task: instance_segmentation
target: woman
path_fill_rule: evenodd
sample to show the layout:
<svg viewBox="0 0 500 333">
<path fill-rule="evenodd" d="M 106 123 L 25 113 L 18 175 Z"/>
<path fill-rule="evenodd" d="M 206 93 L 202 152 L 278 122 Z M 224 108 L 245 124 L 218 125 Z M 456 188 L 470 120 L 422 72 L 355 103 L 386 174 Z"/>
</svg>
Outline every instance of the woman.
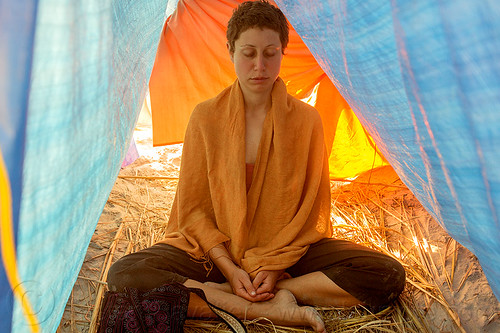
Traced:
<svg viewBox="0 0 500 333">
<path fill-rule="evenodd" d="M 309 306 L 349 306 L 360 304 L 379 308 L 386 306 L 400 294 L 404 286 L 405 274 L 401 265 L 390 257 L 347 241 L 331 239 L 329 174 L 321 121 L 316 110 L 287 94 L 285 85 L 279 77 L 282 58 L 288 42 L 288 25 L 281 11 L 264 0 L 240 4 L 228 23 L 227 46 L 238 79 L 216 97 L 197 106 L 191 117 L 185 137 L 179 184 L 167 229 L 168 235 L 165 240 L 148 249 L 126 256 L 111 266 L 107 282 L 112 291 L 130 287 L 146 290 L 174 282 L 203 290 L 208 302 L 241 318 L 252 319 L 265 316 L 278 325 L 309 325 L 318 333 L 325 330 L 321 317 Z M 193 294 L 189 301 L 187 316 L 214 316 L 206 303 Z"/>
</svg>

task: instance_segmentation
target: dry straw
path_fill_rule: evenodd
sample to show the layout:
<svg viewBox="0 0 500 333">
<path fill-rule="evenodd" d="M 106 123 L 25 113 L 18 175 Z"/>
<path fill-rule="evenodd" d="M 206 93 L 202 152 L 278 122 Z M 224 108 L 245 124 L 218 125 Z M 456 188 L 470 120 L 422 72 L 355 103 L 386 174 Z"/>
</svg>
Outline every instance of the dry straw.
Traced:
<svg viewBox="0 0 500 333">
<path fill-rule="evenodd" d="M 389 191 L 401 191 L 409 193 L 401 182 L 394 184 L 365 184 L 353 182 L 346 183 L 332 182 L 332 221 L 334 228 L 334 237 L 348 239 L 380 251 L 394 257 L 404 265 L 407 273 L 407 285 L 401 298 L 392 306 L 378 313 L 371 313 L 362 307 L 345 309 L 333 308 L 317 308 L 324 319 L 328 332 L 430 332 L 423 314 L 415 305 L 415 295 L 423 295 L 429 305 L 435 302 L 439 303 L 455 323 L 457 330 L 464 332 L 457 315 L 447 303 L 439 287 L 441 283 L 437 266 L 446 270 L 445 260 L 451 255 L 452 266 L 450 271 L 445 271 L 445 283 L 451 287 L 455 272 L 457 243 L 450 240 L 440 263 L 435 263 L 428 251 L 430 246 L 422 236 L 422 231 L 418 221 L 419 216 L 414 216 L 403 195 L 388 203 L 383 203 L 384 195 Z M 176 181 L 166 177 L 156 176 L 153 171 L 151 175 L 130 176 L 125 174 L 118 179 L 107 203 L 91 242 L 87 256 L 59 327 L 59 332 L 95 332 L 103 294 L 106 289 L 106 275 L 111 263 L 123 255 L 150 246 L 164 237 L 165 225 L 175 193 Z M 249 332 L 311 332 L 308 328 L 301 327 L 295 328 L 276 326 L 264 318 L 246 322 Z M 186 321 L 185 332 L 230 332 L 224 324 L 215 320 L 190 320 Z M 459 285 L 458 290 L 462 286 L 465 276 Z M 387 222 L 391 221 L 390 228 Z"/>
</svg>

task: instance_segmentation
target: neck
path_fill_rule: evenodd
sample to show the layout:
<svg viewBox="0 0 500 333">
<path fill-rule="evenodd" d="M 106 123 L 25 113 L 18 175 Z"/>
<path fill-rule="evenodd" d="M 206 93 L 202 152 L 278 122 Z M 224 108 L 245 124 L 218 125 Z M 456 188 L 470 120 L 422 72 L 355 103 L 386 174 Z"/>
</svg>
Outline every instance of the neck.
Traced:
<svg viewBox="0 0 500 333">
<path fill-rule="evenodd" d="M 248 113 L 255 113 L 266 112 L 270 109 L 271 105 L 271 99 L 270 95 L 267 99 L 263 99 L 258 101 L 254 100 L 252 100 L 248 101 L 245 97 L 245 111 Z"/>
<path fill-rule="evenodd" d="M 262 94 L 258 94 L 246 93 L 243 90 L 243 94 L 245 110 L 247 113 L 262 112 L 266 112 L 270 109 L 272 102 L 271 96 L 271 92 Z"/>
</svg>

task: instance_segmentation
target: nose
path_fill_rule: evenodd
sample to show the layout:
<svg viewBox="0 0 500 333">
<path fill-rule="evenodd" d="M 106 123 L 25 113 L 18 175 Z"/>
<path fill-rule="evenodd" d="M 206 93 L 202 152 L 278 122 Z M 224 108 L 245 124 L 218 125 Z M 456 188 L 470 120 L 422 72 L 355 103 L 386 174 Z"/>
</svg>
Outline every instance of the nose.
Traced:
<svg viewBox="0 0 500 333">
<path fill-rule="evenodd" d="M 261 54 L 260 54 L 255 57 L 254 68 L 254 70 L 259 71 L 265 69 L 265 60 L 263 55 Z"/>
</svg>

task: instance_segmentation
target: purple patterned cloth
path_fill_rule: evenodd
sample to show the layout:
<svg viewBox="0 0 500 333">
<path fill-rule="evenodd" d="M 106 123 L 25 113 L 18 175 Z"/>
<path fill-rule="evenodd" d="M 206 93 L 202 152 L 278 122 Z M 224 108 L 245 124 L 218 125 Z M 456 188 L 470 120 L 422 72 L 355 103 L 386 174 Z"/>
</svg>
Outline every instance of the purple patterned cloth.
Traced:
<svg viewBox="0 0 500 333">
<path fill-rule="evenodd" d="M 178 283 L 169 284 L 144 292 L 134 288 L 127 289 L 123 292 L 108 292 L 105 294 L 98 333 L 104 333 L 134 332 L 149 333 L 182 332 L 184 323 L 186 318 L 190 289 Z"/>
</svg>

